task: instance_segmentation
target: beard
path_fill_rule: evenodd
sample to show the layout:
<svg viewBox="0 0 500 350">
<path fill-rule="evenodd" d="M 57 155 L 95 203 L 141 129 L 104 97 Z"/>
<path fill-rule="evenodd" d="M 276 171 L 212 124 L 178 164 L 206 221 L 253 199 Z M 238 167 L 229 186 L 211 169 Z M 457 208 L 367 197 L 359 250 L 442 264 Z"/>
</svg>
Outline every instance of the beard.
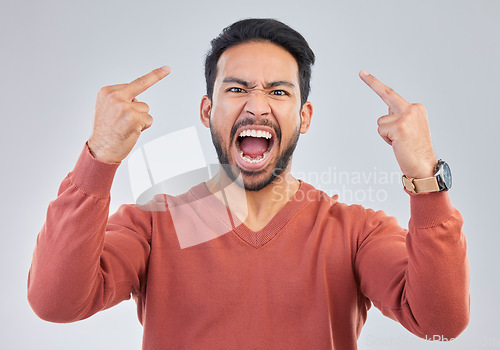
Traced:
<svg viewBox="0 0 500 350">
<path fill-rule="evenodd" d="M 250 191 L 260 191 L 270 184 L 288 167 L 299 138 L 300 132 L 298 127 L 287 144 L 279 155 L 276 164 L 271 172 L 266 175 L 267 168 L 254 171 L 240 169 L 230 164 L 229 155 L 229 149 L 222 148 L 222 141 L 220 135 L 215 131 L 210 118 L 210 129 L 213 143 L 216 150 L 219 162 L 222 167 L 229 178 L 245 190 Z M 263 125 L 272 127 L 275 131 L 277 145 L 281 145 L 281 130 L 275 125 L 266 120 L 255 124 L 254 119 L 244 119 L 233 126 L 231 132 L 229 145 L 233 145 L 236 131 L 240 126 L 255 125 Z M 243 178 L 243 183 L 237 179 L 240 172 Z"/>
</svg>

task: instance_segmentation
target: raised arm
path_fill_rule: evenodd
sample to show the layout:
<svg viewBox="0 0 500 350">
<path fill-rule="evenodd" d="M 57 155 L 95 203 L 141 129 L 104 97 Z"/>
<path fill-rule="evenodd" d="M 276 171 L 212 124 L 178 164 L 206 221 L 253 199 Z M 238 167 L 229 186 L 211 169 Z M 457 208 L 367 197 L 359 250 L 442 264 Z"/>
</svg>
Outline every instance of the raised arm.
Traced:
<svg viewBox="0 0 500 350">
<path fill-rule="evenodd" d="M 111 186 L 116 169 L 135 144 L 142 130 L 150 126 L 152 121 L 147 104 L 135 100 L 136 96 L 167 75 L 169 70 L 160 68 L 128 84 L 111 86 L 101 89 L 97 99 L 93 134 L 81 153 L 74 169 L 62 182 L 57 197 L 48 207 L 46 221 L 38 237 L 28 278 L 28 301 L 39 317 L 54 322 L 70 322 L 82 319 L 129 298 L 131 294 L 138 294 L 144 288 L 150 248 L 151 220 L 149 213 L 132 206 L 122 206 L 108 221 Z"/>
<path fill-rule="evenodd" d="M 452 339 L 459 335 L 468 324 L 470 311 L 469 276 L 466 242 L 462 229 L 463 219 L 459 212 L 452 206 L 447 191 L 424 193 L 409 193 L 411 213 L 408 231 L 400 229 L 394 219 L 388 219 L 382 212 L 375 213 L 368 219 L 363 233 L 360 238 L 356 260 L 356 271 L 358 275 L 362 292 L 386 315 L 398 321 L 416 335 L 437 340 Z M 389 114 L 378 119 L 378 131 L 382 138 L 392 147 L 401 170 L 407 177 L 421 179 L 433 176 L 437 160 L 432 147 L 426 111 L 422 105 L 408 103 L 393 90 L 380 82 L 373 76 L 363 71 L 359 75 L 370 88 L 378 94 L 389 107 Z"/>
</svg>

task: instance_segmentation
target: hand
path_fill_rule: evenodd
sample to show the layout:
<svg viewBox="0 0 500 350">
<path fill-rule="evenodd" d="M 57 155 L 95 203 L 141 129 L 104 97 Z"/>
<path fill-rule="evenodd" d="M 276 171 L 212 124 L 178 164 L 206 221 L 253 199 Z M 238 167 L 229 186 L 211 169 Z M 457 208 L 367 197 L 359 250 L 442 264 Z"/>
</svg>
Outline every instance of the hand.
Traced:
<svg viewBox="0 0 500 350">
<path fill-rule="evenodd" d="M 170 68 L 166 66 L 153 70 L 153 71 L 139 78 L 128 84 L 122 84 L 103 87 L 98 93 L 95 110 L 93 132 L 88 142 L 89 149 L 94 158 L 104 162 L 115 163 L 119 163 L 130 153 L 142 131 L 150 127 L 153 120 L 149 113 L 149 106 L 145 103 L 138 101 L 135 97 L 140 94 L 165 77 L 170 73 Z"/>
<path fill-rule="evenodd" d="M 373 91 L 379 95 L 389 108 L 389 114 L 381 117 L 377 120 L 379 134 L 388 144 L 392 146 L 397 160 L 403 174 L 410 178 L 424 178 L 433 176 L 437 160 L 433 150 L 426 111 L 423 105 L 417 103 L 413 104 L 406 101 L 393 90 L 365 71 L 360 71 L 360 77 Z"/>
</svg>

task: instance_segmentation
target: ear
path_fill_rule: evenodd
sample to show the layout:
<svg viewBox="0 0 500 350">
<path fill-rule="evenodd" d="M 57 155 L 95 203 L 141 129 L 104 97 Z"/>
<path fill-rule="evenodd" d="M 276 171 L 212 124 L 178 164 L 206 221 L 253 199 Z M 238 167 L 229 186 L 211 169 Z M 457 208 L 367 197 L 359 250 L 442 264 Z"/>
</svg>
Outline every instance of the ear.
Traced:
<svg viewBox="0 0 500 350">
<path fill-rule="evenodd" d="M 208 128 L 210 127 L 211 104 L 211 101 L 207 94 L 202 97 L 200 108 L 200 119 L 203 125 Z"/>
<path fill-rule="evenodd" d="M 301 112 L 301 117 L 300 132 L 301 134 L 305 134 L 308 130 L 310 125 L 313 112 L 313 108 L 311 103 L 308 100 L 303 106 Z"/>
</svg>

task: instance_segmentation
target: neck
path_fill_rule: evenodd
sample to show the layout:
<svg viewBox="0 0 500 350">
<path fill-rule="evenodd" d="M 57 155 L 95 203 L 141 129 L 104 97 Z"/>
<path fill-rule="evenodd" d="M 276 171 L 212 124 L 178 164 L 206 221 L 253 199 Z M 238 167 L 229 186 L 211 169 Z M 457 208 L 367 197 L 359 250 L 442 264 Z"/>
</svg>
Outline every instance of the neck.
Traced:
<svg viewBox="0 0 500 350">
<path fill-rule="evenodd" d="M 289 167 L 273 180 L 273 182 L 259 191 L 249 191 L 245 190 L 230 180 L 222 169 L 217 175 L 206 183 L 209 190 L 223 203 L 228 206 L 232 213 L 249 228 L 255 231 L 262 229 L 274 216 L 295 194 L 299 188 L 299 181 L 292 176 Z"/>
</svg>

